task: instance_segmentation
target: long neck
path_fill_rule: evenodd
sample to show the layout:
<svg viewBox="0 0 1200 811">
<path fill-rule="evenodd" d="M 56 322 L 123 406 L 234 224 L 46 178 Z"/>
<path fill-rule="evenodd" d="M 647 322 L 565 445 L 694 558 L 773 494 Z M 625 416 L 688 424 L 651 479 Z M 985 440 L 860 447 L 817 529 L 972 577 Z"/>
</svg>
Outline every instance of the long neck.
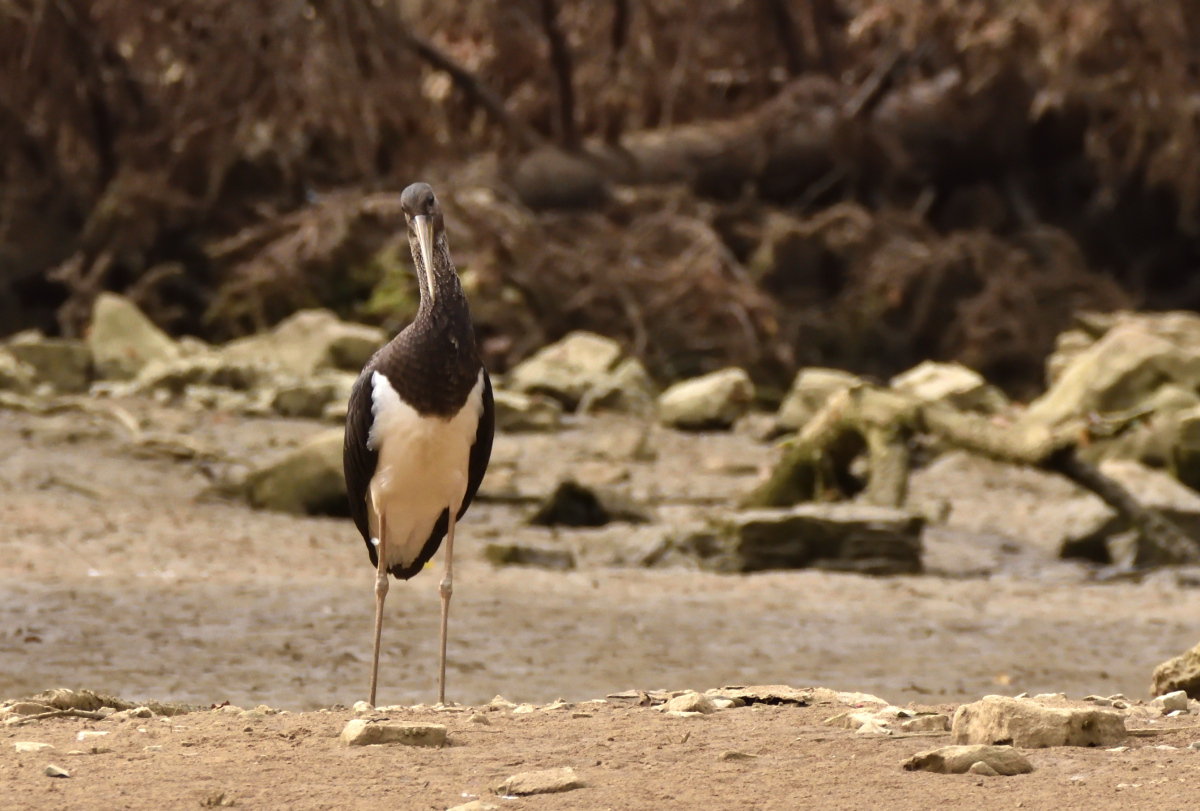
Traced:
<svg viewBox="0 0 1200 811">
<path fill-rule="evenodd" d="M 435 236 L 432 254 L 432 267 L 427 269 L 415 235 L 410 236 L 410 247 L 414 259 L 420 290 L 419 314 L 430 313 L 436 309 L 465 307 L 465 299 L 456 270 L 451 259 L 446 233 L 442 231 Z"/>
</svg>

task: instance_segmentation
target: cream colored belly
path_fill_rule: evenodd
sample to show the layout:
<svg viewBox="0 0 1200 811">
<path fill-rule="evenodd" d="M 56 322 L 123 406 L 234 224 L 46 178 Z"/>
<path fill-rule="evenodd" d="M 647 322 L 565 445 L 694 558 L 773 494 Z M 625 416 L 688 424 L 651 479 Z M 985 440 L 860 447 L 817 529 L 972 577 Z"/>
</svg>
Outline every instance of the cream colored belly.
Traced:
<svg viewBox="0 0 1200 811">
<path fill-rule="evenodd" d="M 410 565 L 419 554 L 442 512 L 448 509 L 456 513 L 461 506 L 467 486 L 470 450 L 475 439 L 482 410 L 482 375 L 459 414 L 451 418 L 423 417 L 402 401 L 383 375 L 375 373 L 372 380 L 373 420 L 368 442 L 379 454 L 377 469 L 370 483 L 369 521 L 372 537 L 379 538 L 378 511 L 385 516 L 386 537 L 385 558 L 387 566 Z"/>
</svg>

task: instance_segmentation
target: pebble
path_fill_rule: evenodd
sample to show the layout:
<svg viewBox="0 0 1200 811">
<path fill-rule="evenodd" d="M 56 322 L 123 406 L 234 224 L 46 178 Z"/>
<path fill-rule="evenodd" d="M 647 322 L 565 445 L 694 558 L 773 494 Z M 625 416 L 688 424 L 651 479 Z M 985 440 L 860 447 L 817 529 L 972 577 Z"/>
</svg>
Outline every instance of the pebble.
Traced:
<svg viewBox="0 0 1200 811">
<path fill-rule="evenodd" d="M 711 699 L 715 709 L 722 710 L 741 707 L 745 707 L 745 702 L 739 698 L 716 697 Z"/>
<path fill-rule="evenodd" d="M 467 718 L 467 722 L 483 725 L 490 725 L 490 720 L 484 715 L 479 713 L 475 713 Z"/>
<path fill-rule="evenodd" d="M 1104 750 L 1106 751 L 1116 753 L 1121 753 L 1129 750 L 1129 746 L 1118 746 Z"/>
<path fill-rule="evenodd" d="M 968 768 L 968 773 L 975 775 L 993 777 L 999 776 L 999 773 L 985 761 L 977 761 Z"/>
<path fill-rule="evenodd" d="M 110 733 L 108 731 L 92 730 L 80 730 L 76 736 L 76 740 L 80 742 L 86 741 L 92 739 L 102 738 Z"/>
<path fill-rule="evenodd" d="M 667 713 L 674 712 L 698 713 L 707 714 L 717 710 L 712 699 L 705 695 L 691 690 L 683 694 L 670 699 L 665 705 Z"/>
<path fill-rule="evenodd" d="M 550 711 L 562 709 L 570 709 L 573 705 L 560 698 L 558 698 L 553 702 L 542 707 L 542 711 Z"/>
<path fill-rule="evenodd" d="M 487 803 L 481 800 L 474 800 L 467 803 L 450 808 L 448 811 L 498 811 L 499 807 L 493 804 Z"/>
<path fill-rule="evenodd" d="M 667 717 L 682 718 L 702 717 L 706 714 L 698 711 L 680 711 L 672 710 L 664 713 Z"/>
<path fill-rule="evenodd" d="M 148 745 L 144 747 L 144 751 L 149 752 L 159 752 L 163 749 L 162 745 Z"/>
<path fill-rule="evenodd" d="M 951 730 L 951 721 L 948 715 L 942 714 L 924 714 L 902 722 L 901 726 L 904 731 L 911 732 L 942 732 Z"/>
<path fill-rule="evenodd" d="M 536 708 L 533 704 L 524 703 L 512 709 L 513 714 L 526 714 L 534 712 Z"/>
<path fill-rule="evenodd" d="M 723 761 L 738 761 L 755 759 L 759 756 L 735 750 L 726 750 L 718 755 L 718 760 Z"/>
<path fill-rule="evenodd" d="M 573 712 L 571 717 L 574 719 L 585 718 L 590 718 L 594 717 L 594 713 L 584 712 Z"/>
<path fill-rule="evenodd" d="M 46 749 L 50 749 L 55 748 L 50 744 L 38 742 L 18 741 L 15 744 L 15 751 L 19 753 L 37 752 Z"/>
<path fill-rule="evenodd" d="M 376 708 L 368 702 L 363 700 L 355 702 L 352 708 L 356 714 L 363 714 L 373 712 Z"/>
<path fill-rule="evenodd" d="M 1193 750 L 1200 750 L 1200 741 L 1195 741 L 1188 745 L 1188 749 Z"/>
<path fill-rule="evenodd" d="M 1186 712 L 1188 709 L 1188 698 L 1186 692 L 1182 690 L 1178 690 L 1157 697 L 1152 700 L 1151 705 L 1160 708 L 1165 715 L 1175 712 Z"/>
<path fill-rule="evenodd" d="M 496 788 L 496 794 L 503 796 L 521 796 L 562 792 L 582 787 L 584 785 L 570 766 L 562 768 L 525 772 L 511 776 Z"/>
<path fill-rule="evenodd" d="M 499 709 L 508 710 L 515 709 L 518 705 L 506 699 L 503 696 L 497 695 L 490 701 L 488 706 Z"/>
<path fill-rule="evenodd" d="M 413 746 L 439 747 L 446 744 L 446 727 L 442 725 L 418 723 L 395 724 L 371 723 L 361 719 L 354 719 L 349 721 L 341 734 L 341 740 L 351 746 L 359 746 L 394 743 Z"/>
<path fill-rule="evenodd" d="M 68 778 L 71 776 L 68 771 L 54 764 L 50 764 L 45 767 L 44 773 L 47 777 Z"/>
</svg>

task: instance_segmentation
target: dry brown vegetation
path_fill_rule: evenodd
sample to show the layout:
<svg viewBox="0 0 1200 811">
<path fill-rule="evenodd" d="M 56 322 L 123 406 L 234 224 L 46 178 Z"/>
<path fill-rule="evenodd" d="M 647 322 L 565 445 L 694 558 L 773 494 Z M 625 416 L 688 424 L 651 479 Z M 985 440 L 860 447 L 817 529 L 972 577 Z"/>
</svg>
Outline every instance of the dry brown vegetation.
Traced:
<svg viewBox="0 0 1200 811">
<path fill-rule="evenodd" d="M 272 323 L 296 308 L 322 302 L 351 315 L 384 312 L 397 283 L 379 256 L 397 228 L 393 193 L 418 174 L 438 182 L 451 207 L 454 250 L 476 297 L 480 335 L 498 368 L 574 326 L 620 336 L 664 379 L 733 362 L 780 382 L 800 363 L 832 363 L 884 375 L 924 357 L 962 359 L 1016 391 L 1037 386 L 1041 359 L 1072 309 L 1200 305 L 1200 282 L 1193 281 L 1200 225 L 1200 150 L 1196 138 L 1200 10 L 1187 0 L 762 0 L 697 4 L 679 0 L 455 0 L 263 2 L 4 0 L 0 4 L 0 328 L 40 326 L 70 334 L 84 329 L 92 297 L 103 288 L 126 292 L 171 330 L 221 339 Z"/>
</svg>

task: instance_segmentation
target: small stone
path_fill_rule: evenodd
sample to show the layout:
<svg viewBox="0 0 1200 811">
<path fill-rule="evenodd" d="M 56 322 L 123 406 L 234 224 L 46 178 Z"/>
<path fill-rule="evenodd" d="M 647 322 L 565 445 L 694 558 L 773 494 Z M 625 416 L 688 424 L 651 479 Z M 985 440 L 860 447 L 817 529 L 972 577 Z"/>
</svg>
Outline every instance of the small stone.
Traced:
<svg viewBox="0 0 1200 811">
<path fill-rule="evenodd" d="M 142 368 L 152 361 L 168 361 L 179 357 L 179 349 L 169 336 L 151 322 L 137 306 L 127 299 L 105 291 L 96 298 L 91 325 L 87 333 L 87 343 L 93 358 L 97 375 L 103 379 L 126 380 L 134 378 Z"/>
<path fill-rule="evenodd" d="M 517 706 L 512 709 L 512 714 L 526 714 L 533 713 L 537 709 L 534 705 L 527 703 L 522 703 L 521 705 Z"/>
<path fill-rule="evenodd" d="M 447 811 L 498 811 L 499 807 L 493 804 L 483 802 L 482 800 L 475 800 L 464 804 L 452 807 Z"/>
<path fill-rule="evenodd" d="M 1129 750 L 1129 746 L 1120 746 L 1107 749 L 1104 751 L 1115 753 L 1121 753 Z"/>
<path fill-rule="evenodd" d="M 252 507 L 301 514 L 336 514 L 345 509 L 346 493 L 343 468 L 344 429 L 337 428 L 321 432 L 308 442 L 272 464 L 268 464 L 250 473 L 245 484 L 246 496 Z"/>
<path fill-rule="evenodd" d="M 109 731 L 93 730 L 80 730 L 76 736 L 76 740 L 80 742 L 101 738 L 109 734 Z"/>
<path fill-rule="evenodd" d="M 503 696 L 497 695 L 490 701 L 488 706 L 496 709 L 509 710 L 516 708 L 518 705 L 504 698 Z"/>
<path fill-rule="evenodd" d="M 924 402 L 946 402 L 961 410 L 977 411 L 990 414 L 1003 410 L 1008 404 L 1004 395 L 997 389 L 987 384 L 984 378 L 975 371 L 956 363 L 943 363 L 927 360 L 891 380 L 890 387 L 911 395 Z"/>
<path fill-rule="evenodd" d="M 695 718 L 702 717 L 706 714 L 698 711 L 667 711 L 663 714 L 668 717 L 681 718 Z"/>
<path fill-rule="evenodd" d="M 467 718 L 467 722 L 483 725 L 490 725 L 490 720 L 484 715 L 480 713 L 474 713 Z"/>
<path fill-rule="evenodd" d="M 590 718 L 594 717 L 594 713 L 576 711 L 572 713 L 571 717 L 574 719 Z"/>
<path fill-rule="evenodd" d="M 985 761 L 977 761 L 968 769 L 968 773 L 975 775 L 992 777 L 999 776 L 999 773 Z"/>
<path fill-rule="evenodd" d="M 357 714 L 363 714 L 373 712 L 375 711 L 375 707 L 368 702 L 363 700 L 355 702 L 352 709 Z"/>
<path fill-rule="evenodd" d="M 414 746 L 436 747 L 446 745 L 446 727 L 442 725 L 418 723 L 392 724 L 386 723 L 370 723 L 362 719 L 355 719 L 348 722 L 341 735 L 341 740 L 350 746 L 360 746 L 380 744 L 400 744 Z"/>
<path fill-rule="evenodd" d="M 1033 766 L 1023 754 L 1011 746 L 972 745 L 967 746 L 949 746 L 917 753 L 902 763 L 904 769 L 910 771 L 921 770 L 944 774 L 981 773 L 973 768 L 982 762 L 996 775 L 1012 775 L 1033 772 Z"/>
<path fill-rule="evenodd" d="M 689 691 L 669 700 L 665 705 L 668 712 L 692 712 L 704 714 L 715 712 L 717 708 L 709 696 L 693 691 Z"/>
<path fill-rule="evenodd" d="M 144 747 L 144 752 L 161 752 L 163 748 L 162 745 L 148 745 Z"/>
<path fill-rule="evenodd" d="M 540 711 L 553 711 L 563 709 L 570 709 L 573 705 L 560 697 L 553 702 L 542 707 Z"/>
<path fill-rule="evenodd" d="M 892 730 L 886 726 L 886 722 L 878 718 L 870 718 L 858 727 L 856 731 L 856 735 L 890 735 L 894 734 Z"/>
<path fill-rule="evenodd" d="M 9 711 L 17 715 L 26 716 L 40 714 L 53 711 L 53 707 L 33 702 L 22 701 L 14 704 L 9 707 Z"/>
<path fill-rule="evenodd" d="M 745 703 L 742 699 L 722 697 L 713 697 L 712 702 L 715 709 L 722 710 L 741 707 L 745 707 Z"/>
<path fill-rule="evenodd" d="M 1187 748 L 1191 750 L 1200 750 L 1200 741 L 1195 741 L 1190 743 Z"/>
<path fill-rule="evenodd" d="M 58 393 L 81 393 L 87 391 L 91 379 L 92 356 L 90 349 L 82 341 L 47 337 L 34 329 L 12 336 L 7 343 L 8 352 L 19 361 L 32 369 L 38 382 L 49 382 Z"/>
<path fill-rule="evenodd" d="M 573 411 L 589 390 L 605 382 L 621 356 L 621 346 L 611 339 L 592 333 L 576 331 L 571 333 L 556 343 L 542 349 L 512 369 L 507 376 L 508 387 L 517 392 L 550 396 L 561 402 L 567 410 Z"/>
<path fill-rule="evenodd" d="M 734 422 L 748 411 L 755 394 L 754 386 L 745 370 L 733 367 L 675 384 L 662 394 L 658 401 L 659 418 L 662 423 L 671 427 L 688 430 L 728 429 Z"/>
<path fill-rule="evenodd" d="M 68 771 L 54 764 L 50 764 L 45 767 L 44 774 L 49 777 L 62 778 L 69 778 L 70 776 Z"/>
<path fill-rule="evenodd" d="M 900 727 L 907 732 L 942 732 L 951 730 L 951 721 L 948 715 L 942 714 L 924 714 L 902 722 Z"/>
<path fill-rule="evenodd" d="M 760 756 L 734 750 L 727 750 L 722 752 L 718 756 L 718 760 L 723 761 L 742 761 L 747 760 L 756 759 Z"/>
<path fill-rule="evenodd" d="M 571 767 L 525 772 L 511 776 L 495 790 L 499 796 L 519 796 L 563 792 L 582 787 L 584 785 Z"/>
<path fill-rule="evenodd" d="M 1161 709 L 1163 714 L 1167 714 L 1178 711 L 1188 711 L 1188 694 L 1183 690 L 1177 690 L 1154 698 L 1150 704 Z"/>
<path fill-rule="evenodd" d="M 46 749 L 52 749 L 54 745 L 40 742 L 18 741 L 14 743 L 16 753 L 24 753 L 37 752 Z"/>
</svg>

